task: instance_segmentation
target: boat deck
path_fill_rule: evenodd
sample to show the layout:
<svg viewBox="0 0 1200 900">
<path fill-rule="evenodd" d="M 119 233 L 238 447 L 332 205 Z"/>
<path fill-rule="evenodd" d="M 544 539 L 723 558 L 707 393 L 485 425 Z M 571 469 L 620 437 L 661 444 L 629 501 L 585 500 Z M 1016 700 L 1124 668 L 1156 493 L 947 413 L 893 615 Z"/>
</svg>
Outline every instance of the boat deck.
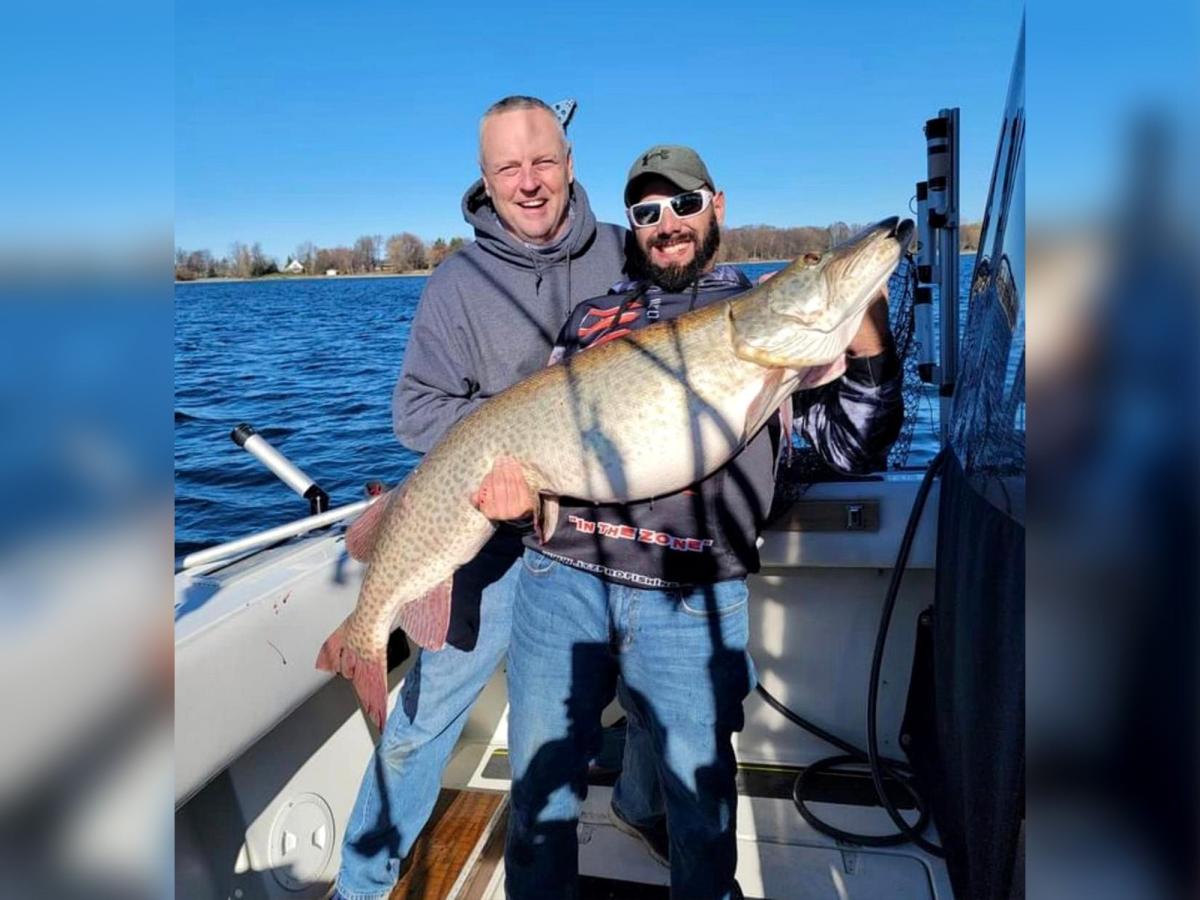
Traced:
<svg viewBox="0 0 1200 900">
<path fill-rule="evenodd" d="M 360 572 L 346 560 L 340 532 L 288 543 L 222 569 L 176 577 L 176 702 L 190 711 L 176 720 L 176 884 L 178 896 L 316 900 L 325 895 L 337 870 L 341 836 L 374 743 L 350 691 L 307 665 L 323 638 L 353 606 Z M 760 681 L 781 701 L 851 741 L 864 741 L 864 708 L 880 600 L 917 481 L 905 473 L 874 482 L 818 484 L 805 495 L 808 502 L 877 509 L 879 530 L 853 533 L 779 527 L 764 534 L 763 571 L 751 578 L 753 652 Z M 748 900 L 950 900 L 953 896 L 945 863 L 911 845 L 873 849 L 839 842 L 811 828 L 797 812 L 790 793 L 798 772 L 832 750 L 753 695 L 745 700 L 746 725 L 738 735 L 738 880 Z M 503 857 L 509 783 L 506 683 L 501 665 L 477 701 L 443 777 L 443 793 L 391 896 L 424 900 L 503 900 Z M 668 900 L 669 871 L 609 820 L 613 772 L 593 772 L 579 822 L 580 897 L 584 900 Z M 920 613 L 933 597 L 934 526 L 929 516 L 918 529 L 881 670 L 879 720 L 882 752 L 899 756 L 898 743 Z M 868 779 L 834 776 L 813 780 L 810 807 L 823 820 L 853 833 L 892 833 L 891 821 L 877 804 Z M 396 666 L 389 675 L 392 704 L 411 659 Z M 605 723 L 615 728 L 620 709 L 606 710 Z M 604 755 L 611 767 L 622 758 L 616 751 Z M 313 840 L 290 840 L 308 828 Z"/>
<path fill-rule="evenodd" d="M 799 770 L 791 767 L 741 766 L 739 773 L 738 877 L 748 900 L 782 900 L 794 897 L 835 900 L 874 900 L 885 896 L 894 900 L 929 900 L 951 896 L 942 863 L 912 847 L 873 849 L 840 844 L 812 831 L 796 816 L 789 790 Z M 471 788 L 445 789 L 391 896 L 392 900 L 504 900 L 503 861 L 508 795 L 498 790 L 508 782 L 507 753 L 495 747 L 479 764 Z M 654 861 L 637 841 L 612 826 L 606 813 L 616 772 L 593 770 L 580 821 L 580 900 L 669 900 L 669 871 Z M 831 775 L 815 782 L 813 809 L 848 827 L 887 830 L 886 818 L 873 799 L 868 780 L 854 776 Z"/>
<path fill-rule="evenodd" d="M 483 900 L 491 895 L 492 882 L 502 864 L 507 815 L 507 795 L 486 791 L 442 789 L 428 825 L 417 840 L 406 862 L 400 878 L 390 897 L 394 900 Z"/>
</svg>

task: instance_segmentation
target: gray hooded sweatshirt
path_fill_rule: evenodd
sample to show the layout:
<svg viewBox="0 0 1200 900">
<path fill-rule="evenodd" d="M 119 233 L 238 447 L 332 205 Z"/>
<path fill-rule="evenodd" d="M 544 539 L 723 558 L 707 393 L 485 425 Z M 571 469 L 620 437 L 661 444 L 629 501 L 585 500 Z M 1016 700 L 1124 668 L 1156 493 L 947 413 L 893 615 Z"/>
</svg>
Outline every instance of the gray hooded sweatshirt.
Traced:
<svg viewBox="0 0 1200 900">
<path fill-rule="evenodd" d="M 463 196 L 463 218 L 474 228 L 475 240 L 447 258 L 428 279 L 417 309 L 393 401 L 393 427 L 401 443 L 422 454 L 432 448 L 455 422 L 482 402 L 545 366 L 562 326 L 578 303 L 604 293 L 624 277 L 626 229 L 616 225 L 596 222 L 585 191 L 577 181 L 572 188 L 572 220 L 566 237 L 545 248 L 527 245 L 503 229 L 479 179 Z"/>
</svg>

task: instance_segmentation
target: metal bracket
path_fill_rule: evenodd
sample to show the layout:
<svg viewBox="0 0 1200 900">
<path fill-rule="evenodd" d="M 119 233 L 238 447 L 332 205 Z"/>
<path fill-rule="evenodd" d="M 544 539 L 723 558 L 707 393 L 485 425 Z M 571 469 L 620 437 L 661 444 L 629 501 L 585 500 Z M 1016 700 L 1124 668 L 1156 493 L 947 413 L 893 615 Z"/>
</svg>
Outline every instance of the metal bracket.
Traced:
<svg viewBox="0 0 1200 900">
<path fill-rule="evenodd" d="M 842 858 L 844 874 L 848 875 L 854 875 L 857 871 L 859 852 L 841 847 L 840 850 Z"/>
<path fill-rule="evenodd" d="M 880 504 L 878 500 L 803 500 L 794 502 L 772 525 L 774 529 L 786 531 L 815 532 L 878 532 L 880 528 Z"/>
<path fill-rule="evenodd" d="M 565 131 L 573 117 L 578 105 L 576 100 L 568 98 L 552 104 L 552 108 Z"/>
</svg>

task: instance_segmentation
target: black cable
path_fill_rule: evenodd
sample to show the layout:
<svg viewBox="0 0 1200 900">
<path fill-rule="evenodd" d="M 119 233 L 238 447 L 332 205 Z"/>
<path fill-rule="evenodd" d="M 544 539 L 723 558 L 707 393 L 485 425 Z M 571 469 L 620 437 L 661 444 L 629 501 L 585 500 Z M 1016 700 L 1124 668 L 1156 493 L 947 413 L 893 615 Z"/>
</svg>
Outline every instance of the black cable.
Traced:
<svg viewBox="0 0 1200 900">
<path fill-rule="evenodd" d="M 793 785 L 792 798 L 801 817 L 816 830 L 842 841 L 865 846 L 892 846 L 908 842 L 910 837 L 903 833 L 888 835 L 863 835 L 844 831 L 820 819 L 807 806 L 803 798 L 805 785 L 818 773 L 853 764 L 864 766 L 869 765 L 869 755 L 854 745 L 833 735 L 801 717 L 784 705 L 759 684 L 757 691 L 768 704 L 790 721 L 828 743 L 846 751 L 844 755 L 822 759 L 806 767 L 797 777 Z M 919 816 L 914 829 L 923 831 L 928 821 L 928 813 L 921 798 L 908 782 L 910 776 L 907 764 L 901 761 L 886 759 L 881 762 L 889 777 L 902 786 L 914 800 Z"/>
<path fill-rule="evenodd" d="M 941 847 L 927 840 L 904 820 L 884 791 L 878 750 L 877 717 L 879 678 L 888 629 L 917 528 L 932 484 L 945 462 L 947 450 L 943 448 L 932 460 L 919 488 L 903 536 L 886 597 L 877 636 L 870 677 L 867 714 L 869 763 L 873 783 L 882 804 L 897 827 L 921 848 L 935 855 L 945 855 Z"/>
<path fill-rule="evenodd" d="M 785 706 L 758 684 L 757 691 L 769 705 L 795 724 L 843 751 L 844 755 L 821 759 L 807 767 L 797 777 L 793 787 L 793 800 L 801 817 L 816 830 L 842 841 L 867 846 L 891 846 L 911 841 L 933 855 L 944 856 L 943 848 L 922 836 L 930 818 L 927 807 L 911 782 L 911 768 L 906 762 L 882 757 L 878 751 L 877 715 L 879 678 L 888 629 L 918 524 L 934 480 L 944 464 L 946 450 L 942 449 L 932 460 L 917 493 L 900 545 L 885 599 L 872 660 L 868 699 L 868 744 L 866 752 L 804 719 Z M 891 835 L 860 835 L 839 829 L 817 818 L 807 807 L 803 799 L 805 783 L 817 773 L 844 766 L 865 764 L 870 773 L 878 800 L 900 831 Z M 889 777 L 910 795 L 918 812 L 918 822 L 909 825 L 886 792 L 885 777 Z"/>
</svg>

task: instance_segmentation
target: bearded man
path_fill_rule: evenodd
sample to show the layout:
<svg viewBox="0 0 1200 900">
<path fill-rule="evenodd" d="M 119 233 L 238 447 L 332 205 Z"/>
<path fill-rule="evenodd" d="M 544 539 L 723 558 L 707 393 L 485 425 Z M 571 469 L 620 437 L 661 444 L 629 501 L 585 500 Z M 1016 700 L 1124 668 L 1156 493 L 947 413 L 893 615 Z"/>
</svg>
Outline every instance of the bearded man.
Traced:
<svg viewBox="0 0 1200 900">
<path fill-rule="evenodd" d="M 566 900 L 578 896 L 577 821 L 587 786 L 587 763 L 600 744 L 600 713 L 617 693 L 631 725 L 630 741 L 649 742 L 651 753 L 630 753 L 613 793 L 613 823 L 669 855 L 672 897 L 720 900 L 741 896 L 736 881 L 736 762 L 730 737 L 743 726 L 742 702 L 756 681 L 747 648 L 749 626 L 746 574 L 758 570 L 757 538 L 770 506 L 781 432 L 777 422 L 763 429 L 722 469 L 677 494 L 632 504 L 597 505 L 562 497 L 557 522 L 547 542 L 530 535 L 517 577 L 508 663 L 510 759 L 513 781 L 506 860 L 506 888 L 510 900 Z M 726 201 L 694 149 L 659 145 L 637 156 L 628 174 L 624 197 L 644 276 L 579 305 L 567 321 L 551 358 L 556 360 L 752 288 L 740 269 L 715 263 Z M 873 305 L 848 350 L 845 374 L 823 387 L 797 395 L 796 420 L 804 434 L 832 466 L 850 473 L 880 467 L 902 419 L 900 370 L 887 324 L 886 297 Z M 499 507 L 493 518 L 516 517 L 533 508 L 517 461 L 500 462 L 480 487 L 480 508 Z M 661 778 L 648 780 L 640 769 L 648 758 Z"/>
</svg>

